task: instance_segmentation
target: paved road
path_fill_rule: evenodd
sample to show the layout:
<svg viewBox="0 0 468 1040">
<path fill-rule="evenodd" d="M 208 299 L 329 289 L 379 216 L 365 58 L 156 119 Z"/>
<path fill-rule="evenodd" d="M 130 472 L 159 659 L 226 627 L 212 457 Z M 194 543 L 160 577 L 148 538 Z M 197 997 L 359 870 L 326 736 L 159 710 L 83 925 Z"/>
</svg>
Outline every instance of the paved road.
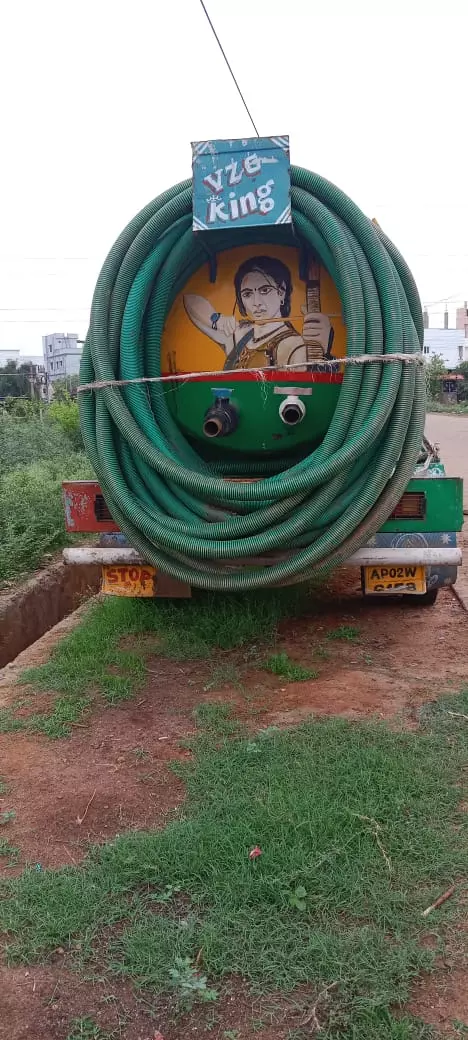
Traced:
<svg viewBox="0 0 468 1040">
<path fill-rule="evenodd" d="M 432 413 L 427 415 L 426 422 L 426 434 L 431 441 L 439 444 L 441 456 L 449 476 L 461 476 L 464 481 L 464 511 L 468 514 L 468 416 L 450 415 Z M 463 563 L 457 577 L 456 590 L 459 598 L 468 612 L 468 522 L 465 517 L 464 529 L 459 542 L 463 550 Z"/>
<path fill-rule="evenodd" d="M 468 512 L 468 416 L 432 413 L 427 415 L 426 422 L 426 432 L 428 439 L 440 445 L 441 457 L 449 476 L 461 476 L 464 481 L 464 509 Z"/>
</svg>

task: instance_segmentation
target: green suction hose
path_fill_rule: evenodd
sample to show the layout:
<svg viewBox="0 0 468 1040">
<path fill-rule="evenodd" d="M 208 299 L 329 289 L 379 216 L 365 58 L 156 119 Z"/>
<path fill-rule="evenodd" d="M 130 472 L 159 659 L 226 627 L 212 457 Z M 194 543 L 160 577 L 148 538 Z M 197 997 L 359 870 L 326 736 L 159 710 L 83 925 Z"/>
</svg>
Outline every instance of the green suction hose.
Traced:
<svg viewBox="0 0 468 1040">
<path fill-rule="evenodd" d="M 392 512 L 412 476 L 422 442 L 425 412 L 425 380 L 421 364 L 396 362 L 347 365 L 336 412 L 323 441 L 311 454 L 285 469 L 254 481 L 225 480 L 230 467 L 206 463 L 186 440 L 171 415 L 161 383 L 102 388 L 79 393 L 81 426 L 85 444 L 111 513 L 132 546 L 140 552 L 145 561 L 180 580 L 206 589 L 239 590 L 289 583 L 328 572 L 366 543 Z M 163 326 L 173 301 L 191 274 L 207 261 L 203 244 L 191 230 L 191 184 L 188 180 L 161 195 L 138 214 L 119 237 L 104 264 L 96 286 L 80 375 L 81 383 L 159 376 Z M 315 250 L 340 292 L 347 333 L 347 356 L 420 353 L 423 335 L 421 305 L 411 273 L 393 244 L 338 188 L 317 175 L 294 166 L 291 171 L 293 219 L 296 237 Z M 264 231 L 236 231 L 235 245 L 267 240 Z M 244 462 L 240 470 L 246 478 L 258 475 L 258 462 Z M 228 249 L 233 241 L 219 233 L 216 249 Z"/>
</svg>

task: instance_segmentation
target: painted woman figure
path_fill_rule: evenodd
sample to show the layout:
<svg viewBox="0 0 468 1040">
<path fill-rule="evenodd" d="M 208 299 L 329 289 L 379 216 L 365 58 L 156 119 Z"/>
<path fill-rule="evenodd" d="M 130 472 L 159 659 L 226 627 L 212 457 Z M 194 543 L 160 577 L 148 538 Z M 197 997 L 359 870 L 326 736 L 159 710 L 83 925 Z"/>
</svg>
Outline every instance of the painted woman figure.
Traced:
<svg viewBox="0 0 468 1040">
<path fill-rule="evenodd" d="M 242 318 L 239 322 L 233 315 L 223 315 L 215 310 L 208 300 L 196 294 L 184 294 L 184 305 L 188 315 L 195 326 L 222 347 L 226 355 L 224 370 L 259 368 L 270 366 L 307 365 L 313 357 L 322 358 L 328 353 L 333 335 L 328 316 L 318 313 L 306 313 L 306 307 L 301 308 L 304 315 L 302 336 L 287 319 L 291 311 L 292 280 L 288 267 L 280 260 L 267 256 L 256 256 L 241 264 L 234 278 L 236 303 Z"/>
</svg>

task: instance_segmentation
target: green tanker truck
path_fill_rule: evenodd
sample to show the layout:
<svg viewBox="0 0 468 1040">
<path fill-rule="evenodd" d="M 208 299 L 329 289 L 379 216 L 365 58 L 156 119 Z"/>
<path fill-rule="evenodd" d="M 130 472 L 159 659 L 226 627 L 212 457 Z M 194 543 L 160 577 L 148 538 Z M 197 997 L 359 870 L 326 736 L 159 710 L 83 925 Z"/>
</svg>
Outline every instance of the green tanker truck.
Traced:
<svg viewBox="0 0 468 1040">
<path fill-rule="evenodd" d="M 64 550 L 69 565 L 95 561 L 103 566 L 103 591 L 116 595 L 186 595 L 194 587 L 216 590 L 245 590 L 317 579 L 344 563 L 361 569 L 363 593 L 368 596 L 410 595 L 416 603 L 434 603 L 439 587 L 454 584 L 461 559 L 456 537 L 463 524 L 461 480 L 448 478 L 437 453 L 424 438 L 425 402 L 422 313 L 417 289 L 406 263 L 390 240 L 342 191 L 318 175 L 290 165 L 289 140 L 283 137 L 197 142 L 192 146 L 193 178 L 166 191 L 141 211 L 121 234 L 106 259 L 96 286 L 80 373 L 79 402 L 83 437 L 97 480 L 63 485 L 67 530 L 100 533 L 99 546 Z"/>
</svg>

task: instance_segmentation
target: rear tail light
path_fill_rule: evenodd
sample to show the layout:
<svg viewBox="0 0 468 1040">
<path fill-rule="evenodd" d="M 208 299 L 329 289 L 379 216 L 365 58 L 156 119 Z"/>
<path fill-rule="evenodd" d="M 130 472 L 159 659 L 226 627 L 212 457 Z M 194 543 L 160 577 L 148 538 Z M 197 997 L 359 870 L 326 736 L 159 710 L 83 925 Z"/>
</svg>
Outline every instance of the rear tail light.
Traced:
<svg viewBox="0 0 468 1040">
<path fill-rule="evenodd" d="M 389 518 L 392 520 L 425 519 L 426 513 L 426 495 L 422 492 L 405 492 Z"/>
</svg>

